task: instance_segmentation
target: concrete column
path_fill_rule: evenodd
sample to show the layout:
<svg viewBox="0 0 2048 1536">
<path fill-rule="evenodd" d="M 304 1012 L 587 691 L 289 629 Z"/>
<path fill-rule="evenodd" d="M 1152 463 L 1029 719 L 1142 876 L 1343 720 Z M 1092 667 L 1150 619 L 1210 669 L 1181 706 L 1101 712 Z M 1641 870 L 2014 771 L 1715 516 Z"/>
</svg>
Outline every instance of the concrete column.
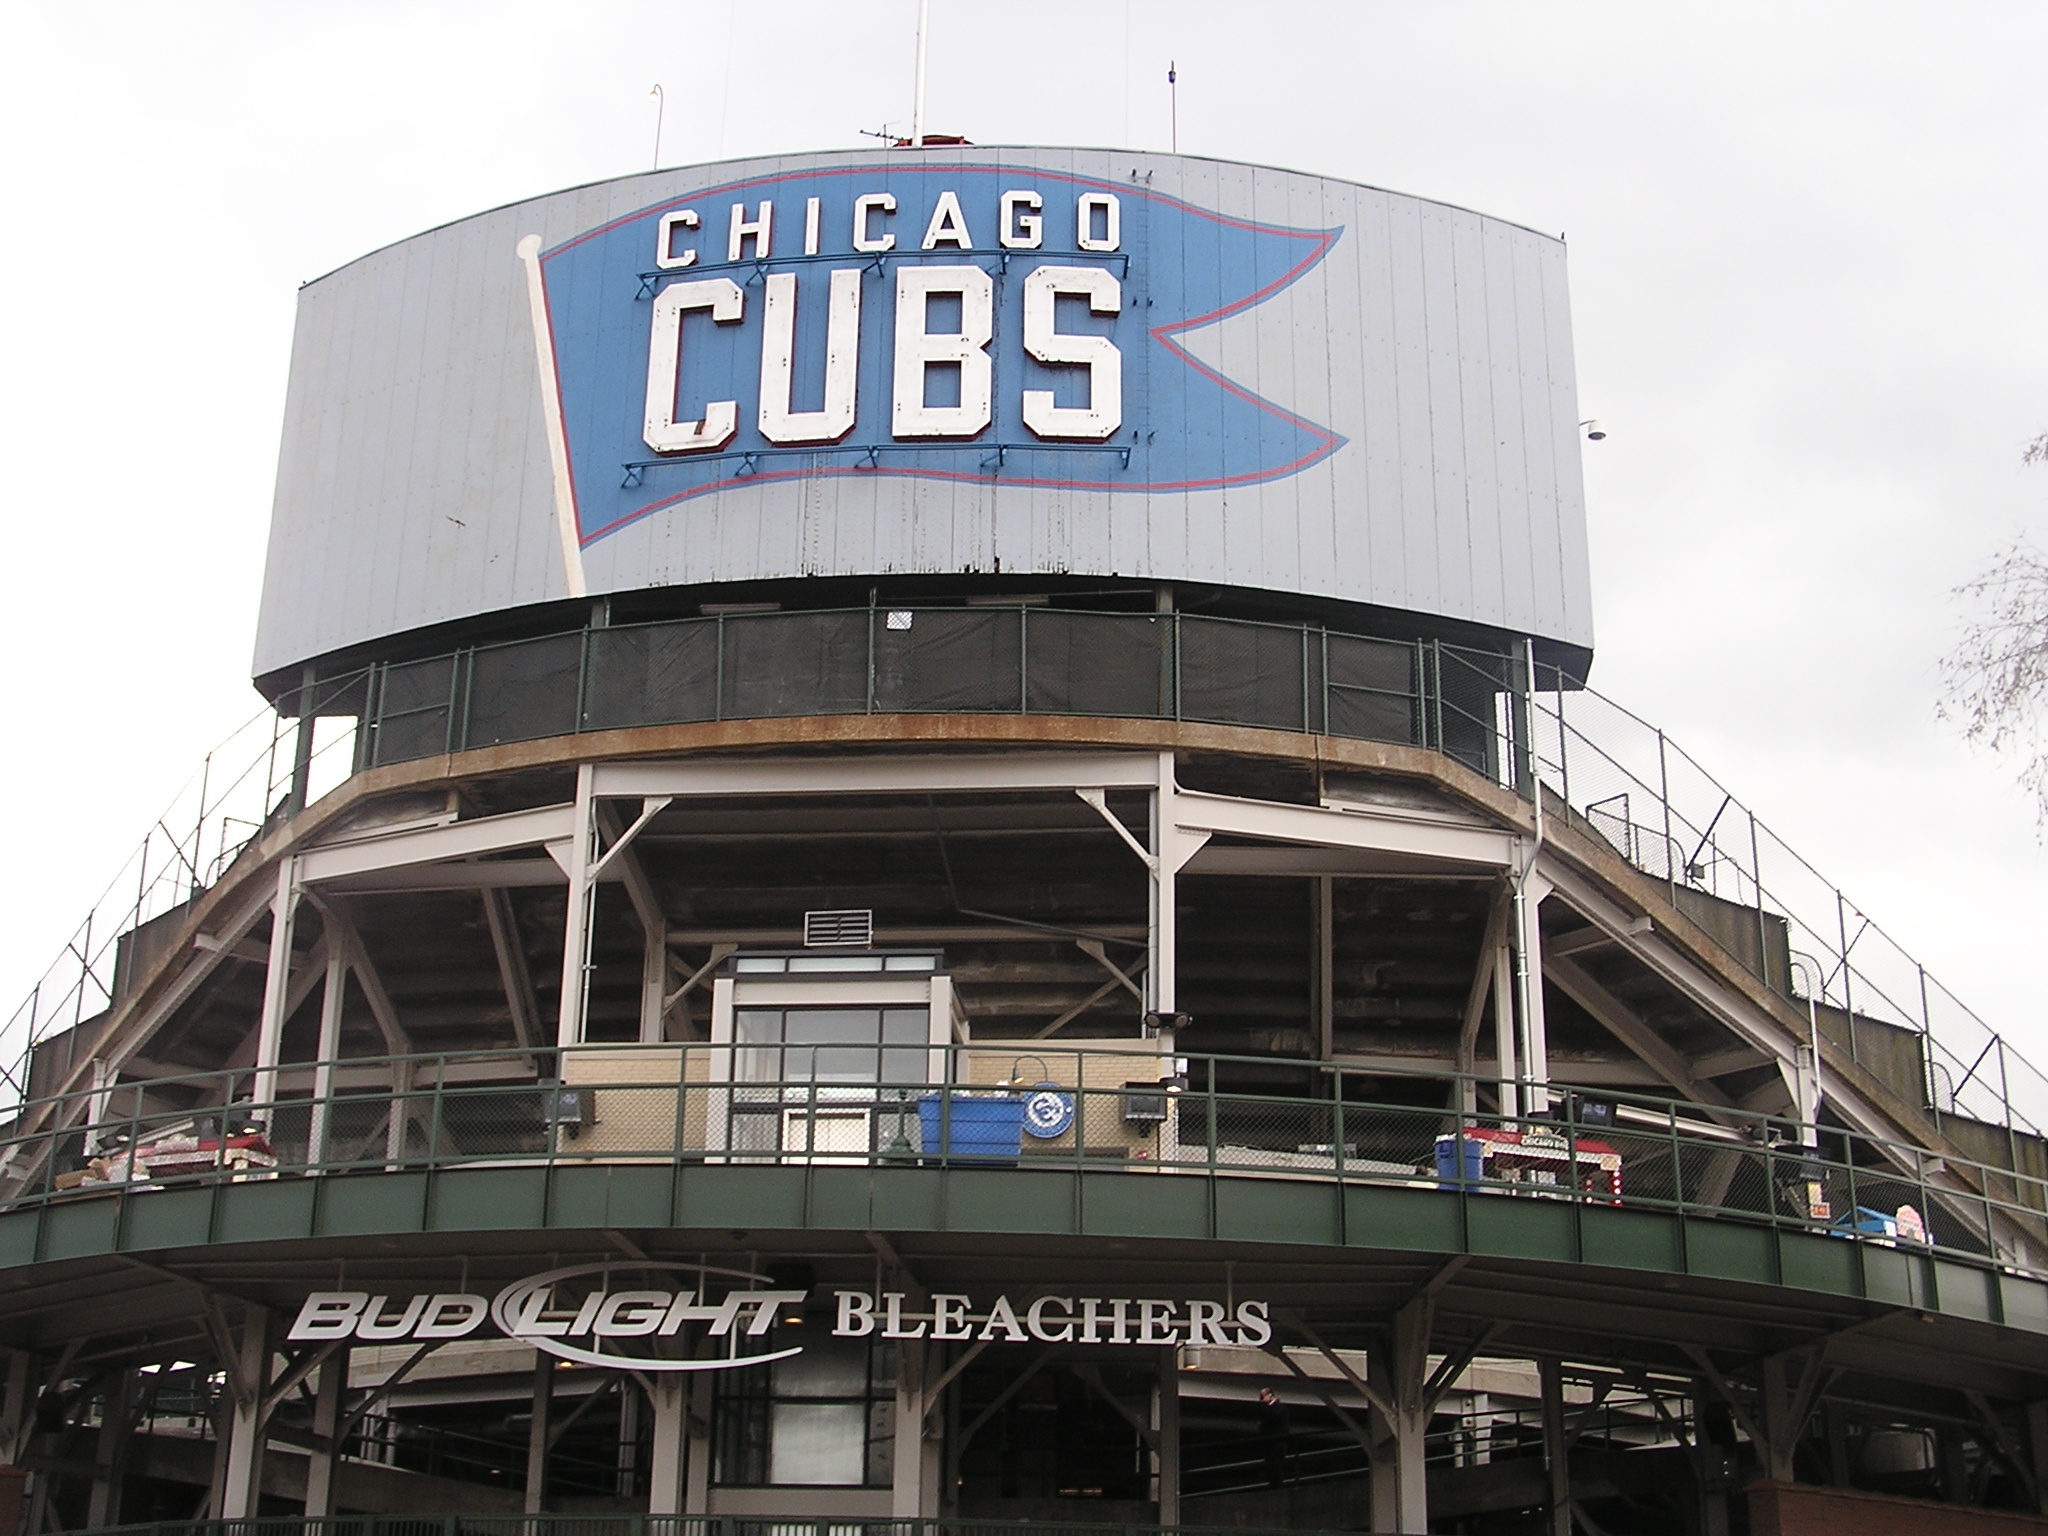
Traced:
<svg viewBox="0 0 2048 1536">
<path fill-rule="evenodd" d="M 339 1435 L 350 1366 L 350 1349 L 346 1345 L 339 1347 L 319 1366 L 313 1425 L 315 1442 L 308 1459 L 304 1513 L 310 1517 L 322 1517 L 334 1514 L 334 1486 L 340 1451 Z"/>
<path fill-rule="evenodd" d="M 259 1511 L 265 1432 L 261 1408 L 270 1383 L 272 1317 L 267 1310 L 252 1306 L 247 1309 L 237 1343 L 237 1359 L 222 1363 L 239 1384 L 234 1394 L 218 1500 L 221 1519 L 253 1518 Z"/>
<path fill-rule="evenodd" d="M 685 1513 L 688 1500 L 687 1478 L 690 1398 L 693 1384 L 687 1377 L 673 1372 L 651 1378 L 652 1444 L 650 1449 L 648 1511 L 650 1515 L 676 1515 Z"/>
<path fill-rule="evenodd" d="M 578 1045 L 582 1038 L 585 1002 L 586 967 L 589 951 L 591 896 L 587 875 L 593 849 L 594 817 L 593 793 L 594 766 L 586 762 L 578 766 L 574 830 L 568 856 L 568 887 L 558 1023 L 558 1046 Z"/>
<path fill-rule="evenodd" d="M 102 1421 L 97 1439 L 94 1472 L 88 1506 L 88 1527 L 95 1529 L 119 1524 L 127 1448 L 134 1421 L 135 1373 L 124 1368 L 108 1391 Z"/>
<path fill-rule="evenodd" d="M 536 1350 L 531 1396 L 532 1408 L 529 1436 L 524 1511 L 532 1515 L 543 1512 L 546 1487 L 546 1474 L 552 1401 L 553 1370 L 556 1357 L 542 1350 Z"/>
<path fill-rule="evenodd" d="M 1538 1365 L 1544 1451 L 1548 1481 L 1549 1514 L 1546 1528 L 1550 1536 L 1573 1536 L 1569 1483 L 1569 1451 L 1566 1434 L 1561 1366 L 1556 1360 L 1540 1360 Z"/>
<path fill-rule="evenodd" d="M 1179 1346 L 1164 1346 L 1158 1352 L 1158 1378 L 1155 1397 L 1154 1427 L 1157 1434 L 1158 1524 L 1177 1525 L 1180 1521 L 1181 1448 L 1180 1440 Z"/>
</svg>

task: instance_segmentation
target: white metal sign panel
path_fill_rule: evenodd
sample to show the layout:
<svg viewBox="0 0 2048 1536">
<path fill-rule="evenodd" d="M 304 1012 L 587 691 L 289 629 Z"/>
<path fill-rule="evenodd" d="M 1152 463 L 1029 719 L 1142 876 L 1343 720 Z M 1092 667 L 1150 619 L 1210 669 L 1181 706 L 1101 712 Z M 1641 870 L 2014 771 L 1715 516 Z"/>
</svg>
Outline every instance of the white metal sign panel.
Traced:
<svg viewBox="0 0 2048 1536">
<path fill-rule="evenodd" d="M 1376 604 L 1589 647 L 1592 635 L 1563 246 L 1545 235 L 1436 203 L 1311 176 L 1184 157 L 965 148 L 831 154 L 665 171 L 559 193 L 457 222 L 367 256 L 303 289 L 255 664 L 259 675 L 378 637 L 548 600 L 657 586 L 817 575 L 978 572 L 1093 575 L 1258 587 Z"/>
</svg>

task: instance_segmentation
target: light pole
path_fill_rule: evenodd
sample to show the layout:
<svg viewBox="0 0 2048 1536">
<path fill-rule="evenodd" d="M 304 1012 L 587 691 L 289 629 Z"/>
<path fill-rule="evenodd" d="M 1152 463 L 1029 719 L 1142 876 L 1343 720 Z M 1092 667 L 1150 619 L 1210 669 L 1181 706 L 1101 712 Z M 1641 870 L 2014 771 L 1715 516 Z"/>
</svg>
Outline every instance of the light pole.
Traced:
<svg viewBox="0 0 2048 1536">
<path fill-rule="evenodd" d="M 657 121 L 655 137 L 652 169 L 658 170 L 659 165 L 663 120 L 665 112 L 665 98 L 662 86 L 658 82 L 651 87 L 650 96 L 657 104 Z"/>
</svg>

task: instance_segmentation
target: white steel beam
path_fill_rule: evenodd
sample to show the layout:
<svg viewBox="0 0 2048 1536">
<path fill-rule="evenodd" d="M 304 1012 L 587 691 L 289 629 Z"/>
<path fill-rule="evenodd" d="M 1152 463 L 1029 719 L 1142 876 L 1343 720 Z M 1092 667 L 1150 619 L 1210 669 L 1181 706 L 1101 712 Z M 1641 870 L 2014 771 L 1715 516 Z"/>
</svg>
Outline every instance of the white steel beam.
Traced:
<svg viewBox="0 0 2048 1536">
<path fill-rule="evenodd" d="M 1189 834 L 1221 834 L 1318 847 L 1345 848 L 1408 855 L 1491 868 L 1513 867 L 1520 839 L 1508 829 L 1389 807 L 1358 805 L 1335 809 L 1288 805 L 1180 789 L 1174 796 L 1176 827 Z"/>
<path fill-rule="evenodd" d="M 1490 908 L 1461 1020 L 1461 1027 L 1455 1059 L 1455 1070 L 1469 1077 L 1476 1069 L 1477 1041 L 1486 1002 L 1498 969 L 1497 957 L 1504 943 L 1512 909 L 1511 888 L 1504 884 L 1497 893 Z M 1477 1110 L 1475 1086 L 1467 1080 L 1464 1088 L 1465 1110 L 1469 1115 Z M 1496 998 L 1496 1011 L 1501 1010 L 1505 998 Z"/>
<path fill-rule="evenodd" d="M 638 1039 L 643 1044 L 660 1043 L 664 1037 L 663 993 L 667 978 L 666 920 L 659 895 L 631 843 L 672 799 L 662 795 L 644 800 L 639 817 L 621 832 L 616 814 L 607 802 L 596 803 L 598 823 L 611 845 L 589 870 L 586 879 L 594 883 L 615 867 L 619 871 L 643 929 L 643 947 Z"/>
<path fill-rule="evenodd" d="M 1524 1078 L 1529 1084 L 1528 1096 L 1531 1102 L 1523 1106 L 1524 1112 L 1541 1114 L 1549 1108 L 1549 1062 L 1543 988 L 1544 964 L 1540 920 L 1541 902 L 1552 888 L 1542 874 L 1530 869 L 1514 897 L 1517 957 L 1520 968 L 1519 1004 Z"/>
<path fill-rule="evenodd" d="M 594 765 L 586 762 L 578 766 L 576 798 L 568 831 L 568 884 L 559 1009 L 557 1023 L 557 1045 L 568 1046 L 581 1042 L 586 974 L 590 935 L 591 887 L 587 878 L 593 846 L 596 771 Z"/>
<path fill-rule="evenodd" d="M 517 1041 L 522 1047 L 535 1048 L 542 1042 L 538 1004 L 509 896 L 501 888 L 483 891 L 483 904 L 495 957 Z"/>
<path fill-rule="evenodd" d="M 1157 759 L 1151 754 L 1107 752 L 1038 752 L 1019 750 L 1001 754 L 967 756 L 822 758 L 779 761 L 657 761 L 597 764 L 593 793 L 601 798 L 623 798 L 852 793 L 931 793 L 965 791 L 1070 790 L 1089 788 L 1153 788 L 1157 781 Z"/>
<path fill-rule="evenodd" d="M 293 933 L 300 894 L 298 861 L 289 855 L 278 862 L 275 893 L 272 900 L 272 924 L 264 990 L 259 1018 L 252 1098 L 255 1107 L 266 1116 L 275 1096 L 276 1075 L 290 979 Z"/>
<path fill-rule="evenodd" d="M 325 1161 L 331 1102 L 333 1097 L 335 1064 L 340 1054 L 340 1033 L 347 974 L 346 952 L 342 942 L 329 942 L 312 1091 L 313 1102 L 308 1140 L 308 1161 L 317 1166 Z"/>
<path fill-rule="evenodd" d="M 349 968 L 355 975 L 384 1041 L 388 1055 L 406 1055 L 411 1049 L 410 1039 L 399 1020 L 396 1011 L 345 904 L 330 896 L 320 904 L 335 937 L 345 949 Z"/>
<path fill-rule="evenodd" d="M 1653 931 L 1642 931 L 1637 918 L 1623 910 L 1559 861 L 1546 857 L 1540 864 L 1542 874 L 1552 883 L 1555 893 L 1586 918 L 1606 931 L 1623 949 L 1750 1046 L 1765 1053 L 1775 1063 L 1795 1063 L 1800 1038 L 1761 1007 L 1749 1002 L 1734 989 L 1715 981 Z"/>
<path fill-rule="evenodd" d="M 566 880 L 566 872 L 553 857 L 521 857 L 480 862 L 424 864 L 395 869 L 371 871 L 324 882 L 322 889 L 356 895 L 374 895 L 421 891 L 485 890 L 561 886 Z"/>
<path fill-rule="evenodd" d="M 1689 1102 L 1726 1110 L 1734 1108 L 1733 1101 L 1706 1076 L 1696 1073 L 1684 1053 L 1659 1036 L 1648 1024 L 1570 959 L 1551 955 L 1547 963 L 1547 973 L 1556 986 Z"/>
<path fill-rule="evenodd" d="M 572 835 L 575 806 L 556 805 L 351 841 L 331 847 L 316 847 L 299 856 L 301 882 L 311 884 L 377 871 L 463 859 L 540 844 Z"/>
</svg>

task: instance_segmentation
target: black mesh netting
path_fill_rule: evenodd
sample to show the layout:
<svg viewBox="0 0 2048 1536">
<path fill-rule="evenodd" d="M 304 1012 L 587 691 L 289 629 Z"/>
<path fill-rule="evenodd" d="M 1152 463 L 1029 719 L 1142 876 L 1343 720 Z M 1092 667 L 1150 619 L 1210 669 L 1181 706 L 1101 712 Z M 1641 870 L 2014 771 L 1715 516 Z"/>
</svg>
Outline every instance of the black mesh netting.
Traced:
<svg viewBox="0 0 2048 1536">
<path fill-rule="evenodd" d="M 862 712 L 867 709 L 868 615 L 866 611 L 729 616 L 723 620 L 722 717 L 750 718 Z"/>
<path fill-rule="evenodd" d="M 1021 698 L 1022 615 L 1016 610 L 969 610 L 885 610 L 874 614 L 874 708 L 894 712 L 1017 712 Z"/>
<path fill-rule="evenodd" d="M 1180 714 L 1183 719 L 1269 727 L 1302 731 L 1309 721 L 1309 632 L 1184 615 L 1180 621 Z"/>
<path fill-rule="evenodd" d="M 1164 648 L 1168 624 L 1157 616 L 1032 611 L 1026 629 L 1028 710 L 1033 713 L 1152 717 L 1171 714 L 1171 678 L 1165 667 Z"/>
<path fill-rule="evenodd" d="M 716 719 L 720 635 L 717 620 L 694 620 L 682 623 L 593 631 L 585 695 L 584 727 L 593 730 Z"/>
<path fill-rule="evenodd" d="M 466 727 L 462 744 L 471 748 L 573 733 L 577 727 L 577 699 L 583 652 L 583 635 L 574 633 L 477 650 L 471 660 Z"/>
</svg>

